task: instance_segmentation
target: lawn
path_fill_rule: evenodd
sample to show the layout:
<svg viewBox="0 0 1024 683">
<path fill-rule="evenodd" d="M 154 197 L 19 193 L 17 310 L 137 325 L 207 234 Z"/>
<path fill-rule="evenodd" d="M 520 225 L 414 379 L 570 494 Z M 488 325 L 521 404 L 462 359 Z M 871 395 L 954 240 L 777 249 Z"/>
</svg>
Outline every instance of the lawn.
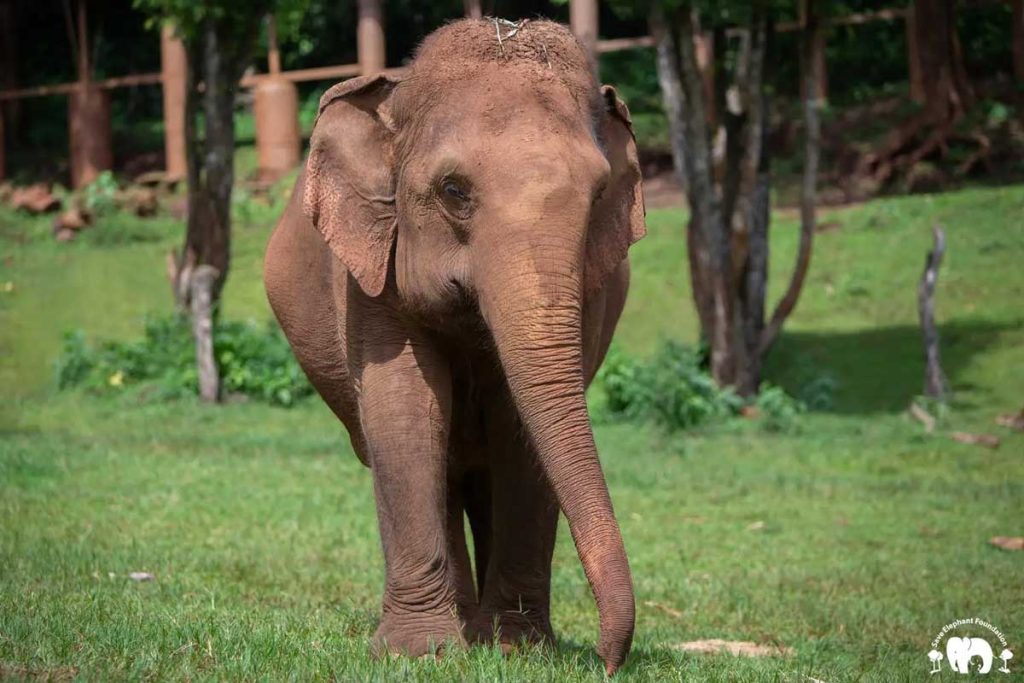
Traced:
<svg viewBox="0 0 1024 683">
<path fill-rule="evenodd" d="M 976 615 L 1001 628 L 1018 659 L 1024 651 L 1024 555 L 989 547 L 991 535 L 1024 535 L 1024 439 L 992 424 L 996 415 L 1020 408 L 1024 397 L 1024 187 L 881 200 L 825 214 L 804 296 L 768 366 L 768 380 L 816 403 L 794 432 L 768 433 L 754 421 L 739 421 L 673 435 L 645 425 L 600 423 L 595 430 L 632 566 L 638 603 L 636 645 L 621 680 L 918 681 L 928 676 L 931 641 L 947 622 Z M 120 339 L 137 335 L 144 313 L 170 309 L 163 256 L 179 240 L 180 225 L 167 218 L 144 223 L 118 217 L 70 246 L 55 244 L 47 236 L 47 219 L 26 219 L 0 210 L 0 644 L 0 678 L 281 680 L 600 680 L 604 675 L 593 651 L 598 619 L 566 528 L 562 527 L 554 560 L 553 616 L 559 647 L 504 657 L 492 648 L 476 648 L 431 661 L 375 661 L 367 655 L 383 582 L 369 472 L 353 456 L 339 424 L 317 400 L 283 410 L 249 402 L 208 409 L 190 401 L 140 401 L 137 392 L 106 398 L 54 390 L 51 369 L 65 329 Z M 633 291 L 616 342 L 627 354 L 646 355 L 664 338 L 695 340 L 678 211 L 660 210 L 649 215 L 650 236 L 635 247 Z M 935 221 L 947 227 L 950 250 L 940 278 L 938 304 L 946 369 L 956 394 L 947 416 L 932 435 L 904 415 L 923 378 L 914 292 Z M 232 277 L 225 295 L 229 318 L 267 318 L 259 277 L 262 249 L 280 199 L 268 206 L 239 204 Z M 673 645 L 707 637 L 792 647 L 790 656 L 748 659 L 682 654 Z M 772 291 L 780 292 L 793 257 L 796 233 L 792 216 L 778 215 L 772 242 Z M 953 442 L 950 430 L 998 433 L 1003 443 L 997 451 Z M 153 574 L 153 581 L 131 581 L 136 570 Z"/>
</svg>

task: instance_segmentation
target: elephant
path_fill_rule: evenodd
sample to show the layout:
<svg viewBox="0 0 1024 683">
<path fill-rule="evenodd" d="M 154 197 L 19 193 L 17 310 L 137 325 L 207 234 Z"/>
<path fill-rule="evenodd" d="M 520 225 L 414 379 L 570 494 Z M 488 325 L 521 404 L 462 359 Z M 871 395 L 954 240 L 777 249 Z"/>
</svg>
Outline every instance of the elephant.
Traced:
<svg viewBox="0 0 1024 683">
<path fill-rule="evenodd" d="M 948 639 L 946 645 L 947 660 L 953 671 L 964 674 L 969 673 L 971 660 L 975 657 L 979 657 L 981 661 L 978 673 L 988 673 L 991 669 L 993 658 L 993 652 L 989 643 L 984 638 L 958 637 L 953 636 Z"/>
<path fill-rule="evenodd" d="M 373 652 L 427 656 L 445 647 L 497 642 L 505 652 L 522 642 L 554 643 L 549 614 L 552 557 L 559 511 L 564 513 L 599 612 L 598 653 L 610 675 L 623 664 L 632 644 L 635 610 L 631 572 L 591 427 L 584 393 L 606 354 L 630 284 L 627 249 L 646 232 L 640 168 L 628 109 L 611 87 L 598 85 L 591 57 L 567 28 L 554 22 L 465 19 L 446 25 L 425 38 L 405 73 L 361 76 L 335 85 L 322 96 L 305 166 L 266 249 L 264 279 L 269 302 L 301 366 L 320 396 L 346 427 L 356 456 L 371 470 L 385 565 L 385 587 Z M 476 565 L 471 565 L 464 524 L 468 518 Z"/>
</svg>

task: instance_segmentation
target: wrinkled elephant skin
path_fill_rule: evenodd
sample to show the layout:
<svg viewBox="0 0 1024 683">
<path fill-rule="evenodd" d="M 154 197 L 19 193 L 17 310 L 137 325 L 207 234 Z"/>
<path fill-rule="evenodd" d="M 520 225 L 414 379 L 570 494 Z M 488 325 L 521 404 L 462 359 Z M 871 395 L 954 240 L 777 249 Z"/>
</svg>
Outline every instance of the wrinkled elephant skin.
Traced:
<svg viewBox="0 0 1024 683">
<path fill-rule="evenodd" d="M 373 642 L 377 651 L 421 656 L 444 646 L 499 640 L 504 649 L 526 641 L 553 642 L 549 613 L 551 562 L 559 509 L 564 513 L 597 603 L 600 625 L 598 652 L 610 674 L 622 664 L 631 646 L 634 624 L 634 597 L 629 566 L 591 431 L 584 394 L 607 350 L 628 289 L 627 248 L 645 233 L 639 168 L 628 111 L 611 88 L 598 86 L 585 53 L 566 27 L 546 21 L 526 22 L 516 30 L 492 20 L 466 20 L 447 25 L 426 39 L 406 75 L 363 77 L 340 83 L 323 96 L 304 171 L 268 246 L 264 274 L 269 300 L 307 376 L 347 429 L 358 457 L 371 468 L 386 569 L 381 621 Z M 462 527 L 469 518 L 477 566 L 472 569 Z"/>
</svg>

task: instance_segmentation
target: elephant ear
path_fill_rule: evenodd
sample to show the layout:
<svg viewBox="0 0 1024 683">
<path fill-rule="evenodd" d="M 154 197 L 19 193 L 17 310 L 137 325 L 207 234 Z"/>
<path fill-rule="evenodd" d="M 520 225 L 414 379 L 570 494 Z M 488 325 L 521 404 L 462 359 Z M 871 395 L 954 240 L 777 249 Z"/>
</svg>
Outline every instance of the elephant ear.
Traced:
<svg viewBox="0 0 1024 683">
<path fill-rule="evenodd" d="M 390 127 L 389 98 L 398 82 L 382 74 L 348 80 L 332 87 L 321 98 L 307 162 L 303 203 L 303 211 L 324 238 L 336 257 L 343 263 L 365 293 L 372 297 L 378 296 L 384 288 L 395 232 L 394 183 L 392 169 L 392 131 Z"/>
<path fill-rule="evenodd" d="M 598 124 L 599 132 L 611 170 L 609 183 L 593 208 L 586 246 L 585 285 L 588 291 L 598 289 L 611 272 L 626 258 L 628 247 L 646 235 L 645 212 L 641 183 L 641 174 L 629 111 L 611 86 L 601 86 L 601 97 L 604 110 Z"/>
</svg>

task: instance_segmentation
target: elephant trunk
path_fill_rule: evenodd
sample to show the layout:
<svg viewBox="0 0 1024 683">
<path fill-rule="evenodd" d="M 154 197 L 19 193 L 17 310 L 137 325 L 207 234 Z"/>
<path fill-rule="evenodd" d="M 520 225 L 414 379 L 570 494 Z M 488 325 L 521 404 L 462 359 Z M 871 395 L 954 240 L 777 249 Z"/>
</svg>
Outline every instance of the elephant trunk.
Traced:
<svg viewBox="0 0 1024 683">
<path fill-rule="evenodd" d="M 610 675 L 624 662 L 632 642 L 635 610 L 632 580 L 621 536 L 597 453 L 584 394 L 581 323 L 581 287 L 582 229 L 576 237 L 534 233 L 504 252 L 503 263 L 490 266 L 486 286 L 479 291 L 481 309 L 491 331 L 515 404 L 570 528 L 582 565 L 595 597 L 601 622 L 598 652 Z"/>
</svg>

